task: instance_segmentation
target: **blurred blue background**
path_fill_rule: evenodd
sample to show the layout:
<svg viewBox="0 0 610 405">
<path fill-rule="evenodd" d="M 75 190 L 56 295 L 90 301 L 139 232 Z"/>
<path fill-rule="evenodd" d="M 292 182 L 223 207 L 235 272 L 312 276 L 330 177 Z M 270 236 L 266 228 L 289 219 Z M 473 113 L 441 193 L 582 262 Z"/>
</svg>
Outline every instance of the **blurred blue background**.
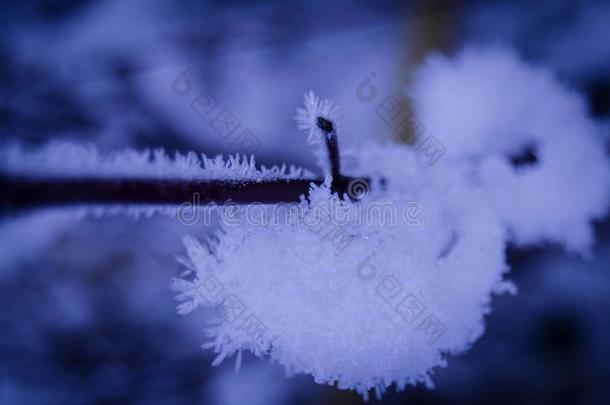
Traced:
<svg viewBox="0 0 610 405">
<path fill-rule="evenodd" d="M 469 43 L 501 42 L 515 46 L 526 59 L 551 67 L 562 81 L 586 95 L 591 113 L 610 139 L 610 5 L 608 1 L 481 2 L 477 1 L 381 2 L 349 1 L 231 1 L 40 1 L 0 3 L 0 138 L 39 146 L 54 138 L 93 143 L 105 150 L 130 146 L 202 151 L 209 155 L 256 151 L 257 161 L 267 164 L 287 161 L 318 171 L 304 137 L 296 131 L 292 116 L 306 89 L 336 101 L 342 108 L 341 144 L 348 146 L 369 139 L 393 139 L 396 135 L 355 92 L 362 81 L 372 76 L 380 93 L 402 95 L 414 68 L 432 51 L 452 52 Z M 181 251 L 180 238 L 186 231 L 174 218 L 153 218 L 136 221 L 122 217 L 74 219 L 58 209 L 15 218 L 3 218 L 0 229 L 0 403 L 220 403 L 361 403 L 359 395 L 316 385 L 308 377 L 286 379 L 278 368 L 248 357 L 240 376 L 232 375 L 232 363 L 213 369 L 210 354 L 200 349 L 204 316 L 176 317 L 168 280 L 180 270 L 173 254 Z M 609 403 L 610 394 L 610 222 L 597 223 L 599 239 L 591 262 L 571 257 L 554 248 L 524 251 L 508 248 L 512 274 L 520 295 L 495 298 L 485 334 L 466 355 L 450 358 L 448 368 L 436 371 L 434 391 L 415 386 L 402 393 L 387 392 L 381 403 L 538 403 L 542 402 Z M 209 119 L 194 112 L 189 103 L 202 92 L 228 110 L 258 142 L 242 143 L 214 131 Z M 192 85 L 185 96 L 175 89 L 186 80 Z"/>
</svg>

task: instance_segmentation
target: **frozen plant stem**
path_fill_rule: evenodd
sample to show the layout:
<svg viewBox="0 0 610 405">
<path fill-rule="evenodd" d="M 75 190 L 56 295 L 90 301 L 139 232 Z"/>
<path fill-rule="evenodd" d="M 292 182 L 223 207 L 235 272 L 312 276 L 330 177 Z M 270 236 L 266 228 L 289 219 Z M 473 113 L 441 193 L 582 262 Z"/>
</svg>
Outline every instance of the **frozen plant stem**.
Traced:
<svg viewBox="0 0 610 405">
<path fill-rule="evenodd" d="M 0 184 L 2 190 L 1 205 L 4 210 L 14 210 L 48 206 L 79 204 L 178 204 L 193 201 L 194 194 L 198 193 L 202 204 L 214 203 L 221 204 L 229 201 L 240 204 L 257 202 L 264 203 L 274 203 L 299 201 L 299 196 L 307 193 L 311 182 L 322 184 L 322 179 L 309 180 L 305 179 L 281 179 L 270 181 L 260 181 L 208 180 L 202 181 L 159 179 L 105 179 L 1 177 Z"/>
<path fill-rule="evenodd" d="M 324 178 L 310 179 L 276 179 L 263 181 L 247 180 L 206 180 L 139 178 L 95 178 L 23 176 L 0 172 L 0 209 L 3 213 L 52 206 L 61 206 L 85 204 L 176 205 L 192 201 L 196 195 L 201 204 L 223 204 L 227 202 L 245 204 L 257 202 L 267 204 L 287 202 L 298 202 L 301 196 L 307 194 L 311 183 L 319 185 L 324 182 Z M 348 185 L 355 180 L 368 183 L 368 179 L 356 179 L 340 175 L 339 153 L 336 130 L 333 122 L 318 116 L 317 125 L 325 134 L 333 180 L 332 190 L 342 196 L 348 193 Z"/>
<path fill-rule="evenodd" d="M 328 150 L 328 154 L 331 166 L 331 174 L 334 179 L 338 179 L 341 177 L 340 172 L 340 160 L 338 148 L 338 144 L 336 130 L 332 122 L 322 117 L 317 117 L 317 126 L 324 132 L 325 136 L 326 145 Z"/>
<path fill-rule="evenodd" d="M 356 179 L 343 176 L 340 171 L 340 159 L 337 134 L 335 126 L 332 121 L 322 117 L 317 117 L 316 123 L 318 127 L 324 132 L 326 145 L 331 169 L 331 174 L 333 179 L 331 187 L 332 191 L 342 195 L 347 192 L 350 198 L 355 197 L 348 192 L 349 183 L 355 180 L 362 180 L 366 182 L 366 189 L 368 190 L 370 185 L 368 179 Z"/>
</svg>

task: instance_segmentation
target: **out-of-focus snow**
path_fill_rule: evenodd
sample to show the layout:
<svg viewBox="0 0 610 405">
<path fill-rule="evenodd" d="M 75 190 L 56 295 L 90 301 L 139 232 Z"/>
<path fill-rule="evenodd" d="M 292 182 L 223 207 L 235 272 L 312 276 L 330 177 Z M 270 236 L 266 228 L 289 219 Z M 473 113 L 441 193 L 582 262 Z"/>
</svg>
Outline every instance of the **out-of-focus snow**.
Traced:
<svg viewBox="0 0 610 405">
<path fill-rule="evenodd" d="M 453 58 L 432 56 L 417 73 L 412 92 L 416 114 L 428 131 L 440 139 L 447 149 L 446 156 L 472 177 L 473 181 L 485 188 L 490 202 L 518 245 L 529 245 L 547 241 L 559 243 L 569 250 L 585 254 L 589 251 L 594 238 L 591 222 L 606 215 L 610 196 L 610 169 L 600 128 L 588 117 L 585 101 L 577 94 L 558 83 L 548 69 L 530 65 L 520 60 L 515 52 L 502 47 L 466 48 Z M 510 157 L 524 152 L 528 148 L 534 149 L 538 161 L 534 164 L 522 167 L 512 167 Z"/>
</svg>

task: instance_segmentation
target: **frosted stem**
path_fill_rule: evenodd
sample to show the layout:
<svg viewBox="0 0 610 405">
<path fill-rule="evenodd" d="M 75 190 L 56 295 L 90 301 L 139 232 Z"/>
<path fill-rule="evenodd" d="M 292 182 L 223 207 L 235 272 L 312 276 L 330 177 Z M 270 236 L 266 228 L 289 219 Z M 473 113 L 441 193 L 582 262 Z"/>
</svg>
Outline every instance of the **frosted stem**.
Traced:
<svg viewBox="0 0 610 405">
<path fill-rule="evenodd" d="M 174 205 L 194 201 L 194 197 L 203 204 L 215 203 L 219 205 L 229 202 L 244 204 L 257 202 L 267 204 L 286 202 L 298 202 L 301 196 L 308 194 L 311 183 L 321 185 L 325 179 L 308 179 L 236 180 L 203 180 L 181 179 L 131 178 L 56 177 L 29 176 L 0 173 L 0 209 L 4 212 L 23 210 L 47 206 L 58 206 L 88 204 L 113 204 Z M 354 181 L 368 185 L 368 179 L 357 179 L 341 175 L 339 152 L 336 128 L 333 122 L 318 115 L 316 124 L 325 135 L 332 178 L 332 190 L 341 196 L 345 194 L 352 197 L 348 191 L 350 183 Z"/>
<path fill-rule="evenodd" d="M 317 117 L 317 126 L 326 134 L 325 139 L 328 152 L 328 156 L 330 161 L 331 169 L 331 174 L 334 179 L 338 179 L 342 177 L 340 173 L 340 159 L 338 147 L 338 143 L 336 130 L 334 124 L 329 120 L 322 117 Z"/>
<path fill-rule="evenodd" d="M 215 203 L 220 205 L 229 201 L 239 204 L 244 204 L 256 202 L 264 203 L 298 202 L 301 195 L 307 195 L 311 183 L 322 184 L 324 179 L 280 179 L 269 181 L 231 181 L 211 180 L 201 181 L 158 179 L 130 179 L 44 178 L 12 177 L 2 176 L 0 180 L 0 207 L 4 212 L 48 206 L 88 204 L 159 204 L 172 205 L 192 201 L 196 193 L 202 204 Z M 340 182 L 333 184 L 341 195 L 347 192 L 347 187 L 352 179 L 342 177 Z"/>
</svg>

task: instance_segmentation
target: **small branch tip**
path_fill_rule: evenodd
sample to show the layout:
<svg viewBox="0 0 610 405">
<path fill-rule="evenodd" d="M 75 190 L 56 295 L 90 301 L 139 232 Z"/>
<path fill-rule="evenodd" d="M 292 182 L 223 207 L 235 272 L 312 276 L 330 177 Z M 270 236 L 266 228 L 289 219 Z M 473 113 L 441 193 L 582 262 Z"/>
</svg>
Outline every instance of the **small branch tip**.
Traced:
<svg viewBox="0 0 610 405">
<path fill-rule="evenodd" d="M 335 130 L 333 122 L 323 117 L 319 116 L 317 118 L 317 124 L 318 128 L 319 128 L 328 135 L 331 136 Z"/>
</svg>

